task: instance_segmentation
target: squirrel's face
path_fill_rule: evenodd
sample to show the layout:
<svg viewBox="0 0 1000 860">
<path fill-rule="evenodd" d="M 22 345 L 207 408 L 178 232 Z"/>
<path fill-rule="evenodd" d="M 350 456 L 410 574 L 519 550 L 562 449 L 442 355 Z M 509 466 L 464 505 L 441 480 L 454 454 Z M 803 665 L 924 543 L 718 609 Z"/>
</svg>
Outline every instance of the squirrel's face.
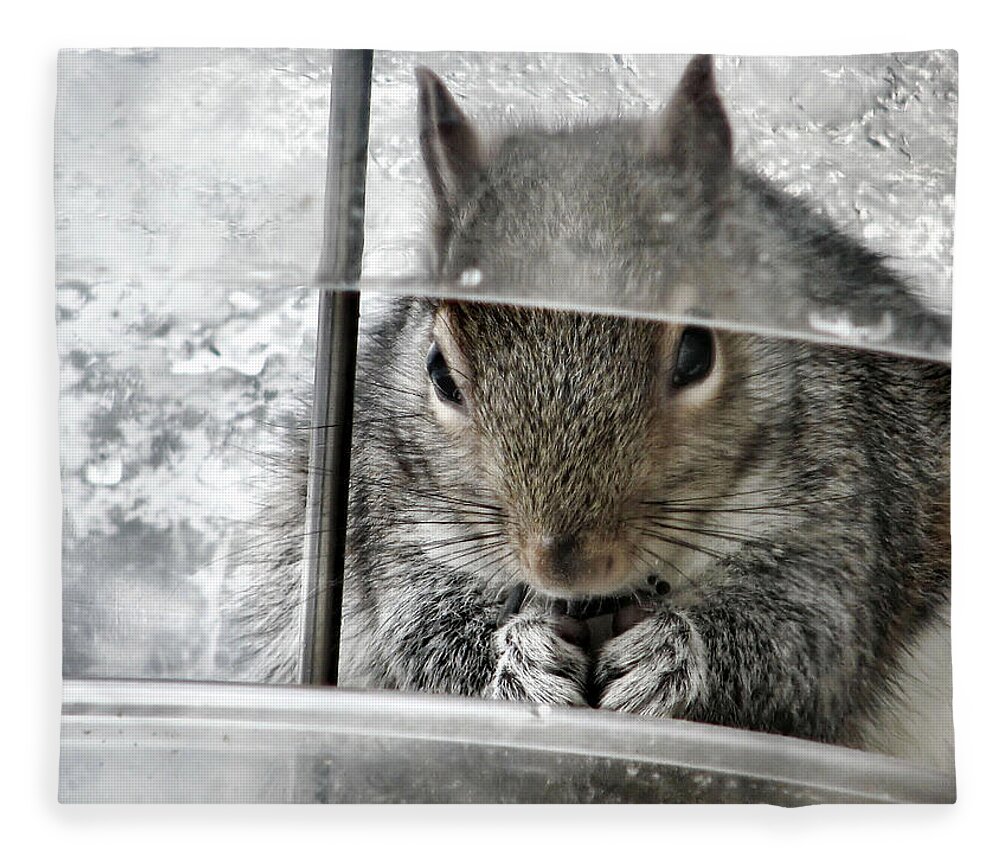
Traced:
<svg viewBox="0 0 1000 860">
<path fill-rule="evenodd" d="M 689 576 L 710 534 L 705 528 L 705 501 L 732 492 L 743 453 L 733 450 L 733 427 L 745 426 L 742 378 L 727 369 L 745 366 L 745 340 L 704 328 L 558 311 L 446 302 L 438 304 L 419 344 L 426 359 L 424 392 L 437 430 L 438 478 L 446 472 L 462 485 L 463 495 L 487 494 L 482 511 L 499 511 L 500 523 L 491 523 L 489 540 L 503 540 L 523 579 L 542 591 L 563 596 L 609 593 L 634 587 L 655 571 Z M 669 263 L 686 257 L 711 232 L 730 185 L 731 133 L 705 57 L 691 65 L 672 101 L 650 124 L 616 122 L 564 133 L 527 130 L 490 143 L 483 140 L 441 81 L 428 70 L 420 70 L 420 144 L 437 207 L 439 275 L 453 280 L 472 267 L 511 296 L 585 291 L 589 286 L 652 293 L 665 278 Z"/>
<path fill-rule="evenodd" d="M 478 304 L 442 303 L 435 312 L 426 353 L 425 396 L 439 431 L 440 455 L 472 466 L 463 481 L 475 483 L 500 510 L 505 537 L 526 581 L 543 592 L 561 596 L 611 593 L 638 585 L 652 570 L 676 564 L 689 544 L 662 528 L 665 501 L 707 497 L 730 481 L 728 442 L 713 435 L 734 420 L 732 392 L 725 383 L 725 367 L 738 340 L 703 328 L 638 321 L 614 317 Z"/>
</svg>

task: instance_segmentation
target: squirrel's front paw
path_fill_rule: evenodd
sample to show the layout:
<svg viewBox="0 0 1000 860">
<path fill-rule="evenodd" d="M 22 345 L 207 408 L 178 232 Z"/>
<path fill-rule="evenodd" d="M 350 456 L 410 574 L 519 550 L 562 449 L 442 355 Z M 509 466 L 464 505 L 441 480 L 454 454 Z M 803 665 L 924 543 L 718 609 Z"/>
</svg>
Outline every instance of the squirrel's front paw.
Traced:
<svg viewBox="0 0 1000 860">
<path fill-rule="evenodd" d="M 490 697 L 496 699 L 555 704 L 586 705 L 585 692 L 588 673 L 588 656 L 580 646 L 582 633 L 587 628 L 570 619 L 539 611 L 529 611 L 513 616 L 498 629 L 494 638 L 497 655 L 496 667 L 488 691 Z"/>
<path fill-rule="evenodd" d="M 683 616 L 670 610 L 659 610 L 645 616 L 624 632 L 606 642 L 598 654 L 594 671 L 594 679 L 599 698 L 599 707 L 653 716 L 679 716 L 699 698 L 704 686 L 700 641 L 695 630 Z"/>
</svg>

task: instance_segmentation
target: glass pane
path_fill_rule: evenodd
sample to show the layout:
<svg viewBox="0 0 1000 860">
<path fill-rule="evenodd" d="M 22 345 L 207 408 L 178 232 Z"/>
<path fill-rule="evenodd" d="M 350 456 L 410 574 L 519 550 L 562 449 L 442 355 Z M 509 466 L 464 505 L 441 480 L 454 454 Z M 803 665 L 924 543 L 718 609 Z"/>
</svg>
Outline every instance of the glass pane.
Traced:
<svg viewBox="0 0 1000 860">
<path fill-rule="evenodd" d="M 845 57 L 716 57 L 713 68 L 732 138 L 734 179 L 721 195 L 719 221 L 706 237 L 693 211 L 701 204 L 669 191 L 648 164 L 649 147 L 686 63 L 686 56 L 432 53 L 376 53 L 372 108 L 364 289 L 383 292 L 431 290 L 442 295 L 624 313 L 729 327 L 946 360 L 950 353 L 951 263 L 957 106 L 957 56 L 949 51 Z M 414 67 L 436 71 L 480 143 L 475 152 L 489 183 L 544 181 L 551 191 L 532 214 L 501 211 L 465 238 L 482 246 L 444 267 L 443 278 L 429 283 L 428 223 L 433 205 L 418 139 L 418 109 Z M 518 128 L 603 122 L 624 117 L 599 131 L 554 139 L 519 135 Z M 874 254 L 829 237 L 836 229 Z M 760 182 L 788 197 L 763 195 Z"/>
<path fill-rule="evenodd" d="M 56 226 L 58 341 L 61 358 L 62 471 L 64 506 L 64 673 L 69 677 L 225 677 L 214 653 L 222 573 L 234 551 L 227 541 L 256 513 L 250 488 L 258 483 L 273 424 L 287 423 L 290 404 L 310 389 L 317 297 L 309 285 L 321 250 L 330 78 L 329 51 L 171 49 L 160 50 L 64 52 L 60 55 L 56 120 Z"/>
</svg>

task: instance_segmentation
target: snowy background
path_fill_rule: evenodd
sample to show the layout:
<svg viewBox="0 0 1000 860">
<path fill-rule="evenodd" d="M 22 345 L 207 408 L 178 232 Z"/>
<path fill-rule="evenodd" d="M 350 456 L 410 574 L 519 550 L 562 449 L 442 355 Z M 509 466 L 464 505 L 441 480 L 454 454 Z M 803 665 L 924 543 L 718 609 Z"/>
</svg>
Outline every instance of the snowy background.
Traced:
<svg viewBox="0 0 1000 860">
<path fill-rule="evenodd" d="M 309 396 L 317 301 L 312 279 L 321 248 L 330 65 L 327 51 L 170 49 L 61 53 L 56 120 L 56 304 L 62 379 L 61 416 L 64 517 L 64 673 L 71 677 L 226 678 L 214 646 L 219 591 L 227 566 L 226 542 L 253 513 L 255 495 L 267 491 L 266 451 L 296 398 Z M 951 52 L 863 57 L 716 59 L 719 86 L 734 127 L 737 158 L 793 193 L 809 197 L 847 231 L 882 253 L 941 310 L 950 308 L 957 100 L 957 57 Z M 413 66 L 423 63 L 440 73 L 469 115 L 489 128 L 516 121 L 649 113 L 669 97 L 687 56 L 375 53 L 365 260 L 366 277 L 419 276 L 425 267 L 428 192 L 417 150 Z"/>
</svg>

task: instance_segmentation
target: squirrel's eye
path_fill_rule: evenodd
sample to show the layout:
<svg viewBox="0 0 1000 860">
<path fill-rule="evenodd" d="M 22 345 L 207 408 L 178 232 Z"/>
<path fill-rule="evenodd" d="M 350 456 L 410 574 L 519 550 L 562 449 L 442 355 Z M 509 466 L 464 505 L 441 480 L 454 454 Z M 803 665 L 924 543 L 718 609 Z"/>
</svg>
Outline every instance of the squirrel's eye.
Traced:
<svg viewBox="0 0 1000 860">
<path fill-rule="evenodd" d="M 711 331 L 700 327 L 688 327 L 683 332 L 678 349 L 672 380 L 672 384 L 679 388 L 699 380 L 708 375 L 714 363 L 714 343 Z"/>
<path fill-rule="evenodd" d="M 436 394 L 441 401 L 455 405 L 463 405 L 464 401 L 463 394 L 455 382 L 450 369 L 438 344 L 434 342 L 431 347 L 426 357 L 426 370 L 435 390 Z"/>
</svg>

